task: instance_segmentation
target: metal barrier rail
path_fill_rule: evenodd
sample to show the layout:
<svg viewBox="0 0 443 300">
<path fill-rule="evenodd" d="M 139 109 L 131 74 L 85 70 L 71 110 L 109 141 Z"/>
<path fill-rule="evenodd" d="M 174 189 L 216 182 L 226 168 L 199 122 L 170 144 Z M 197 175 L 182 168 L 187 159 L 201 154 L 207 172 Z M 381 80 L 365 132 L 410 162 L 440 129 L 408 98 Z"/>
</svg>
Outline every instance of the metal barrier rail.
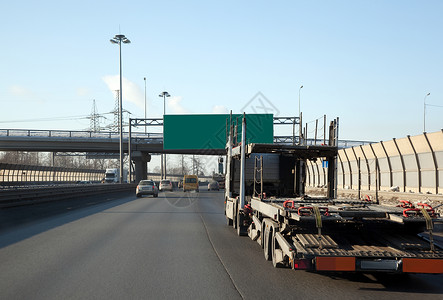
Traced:
<svg viewBox="0 0 443 300">
<path fill-rule="evenodd" d="M 46 202 L 56 201 L 71 198 L 95 195 L 100 194 L 106 194 L 118 192 L 131 191 L 135 191 L 136 184 L 91 184 L 87 185 L 75 185 L 59 187 L 47 187 L 6 190 L 0 190 L 0 208 L 4 208 L 29 205 Z"/>
<path fill-rule="evenodd" d="M 110 132 L 102 131 L 98 132 L 88 131 L 49 130 L 21 129 L 0 129 L 0 136 L 9 137 L 37 137 L 60 138 L 92 138 L 97 139 L 101 138 L 106 139 L 119 139 L 119 134 L 116 132 Z M 153 133 L 131 132 L 131 137 L 134 143 L 147 143 L 155 141 L 161 143 L 163 142 L 163 133 Z M 299 136 L 292 136 L 282 135 L 280 136 L 274 136 L 274 143 L 283 144 L 299 144 Z M 367 141 L 339 140 L 339 147 L 344 148 L 372 143 L 373 142 Z M 324 139 L 318 138 L 319 139 L 305 138 L 304 140 L 308 145 L 321 144 Z M 129 137 L 129 132 L 123 132 L 123 138 L 126 139 Z M 286 123 L 277 123 L 281 125 Z"/>
<path fill-rule="evenodd" d="M 119 133 L 110 131 L 101 131 L 97 132 L 91 131 L 82 131 L 60 130 L 47 130 L 25 129 L 0 129 L 0 136 L 15 137 L 52 137 L 75 138 L 112 138 L 119 139 Z M 132 132 L 132 138 L 151 139 L 163 139 L 163 133 L 152 133 L 136 132 Z M 128 132 L 123 132 L 124 137 L 127 138 L 128 136 Z"/>
<path fill-rule="evenodd" d="M 87 169 L 59 167 L 39 166 L 18 164 L 0 163 L 0 185 L 13 185 L 20 184 L 24 182 L 31 182 L 43 184 L 50 182 L 66 182 L 66 183 L 86 180 L 99 182 L 104 176 L 104 170 Z"/>
</svg>

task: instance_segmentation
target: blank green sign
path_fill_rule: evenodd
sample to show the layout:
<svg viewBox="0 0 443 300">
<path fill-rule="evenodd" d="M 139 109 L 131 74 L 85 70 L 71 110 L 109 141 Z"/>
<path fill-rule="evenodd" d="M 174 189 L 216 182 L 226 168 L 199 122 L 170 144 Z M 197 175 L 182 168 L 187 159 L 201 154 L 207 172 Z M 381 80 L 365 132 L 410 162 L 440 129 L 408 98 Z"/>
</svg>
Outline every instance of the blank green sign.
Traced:
<svg viewBox="0 0 443 300">
<path fill-rule="evenodd" d="M 179 149 L 224 149 L 226 145 L 226 126 L 229 126 L 230 114 L 207 114 L 203 115 L 164 115 L 164 149 L 170 150 Z M 247 125 L 246 136 L 248 143 L 273 143 L 273 114 L 246 114 L 246 121 Z M 238 124 L 238 140 L 240 143 L 241 135 L 241 130 L 242 114 L 233 114 L 231 120 L 234 125 Z"/>
</svg>

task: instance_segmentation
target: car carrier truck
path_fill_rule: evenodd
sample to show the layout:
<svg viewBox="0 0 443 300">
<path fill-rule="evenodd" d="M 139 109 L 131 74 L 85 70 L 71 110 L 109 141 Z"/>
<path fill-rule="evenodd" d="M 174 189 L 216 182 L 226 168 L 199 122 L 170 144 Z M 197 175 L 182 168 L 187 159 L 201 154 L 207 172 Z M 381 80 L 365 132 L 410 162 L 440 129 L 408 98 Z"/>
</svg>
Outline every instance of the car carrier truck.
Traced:
<svg viewBox="0 0 443 300">
<path fill-rule="evenodd" d="M 227 224 L 234 227 L 238 235 L 247 235 L 262 247 L 265 259 L 271 260 L 274 266 L 325 272 L 331 271 L 413 273 L 426 273 L 439 274 L 443 273 L 443 249 L 433 242 L 433 226 L 443 220 L 429 204 L 401 201 L 398 206 L 380 205 L 376 199 L 336 199 L 336 171 L 338 131 L 338 119 L 331 122 L 329 130 L 329 142 L 325 145 L 246 144 L 246 117 L 242 118 L 241 143 L 233 145 L 233 126 L 229 131 L 227 145 L 227 164 L 225 198 L 225 213 Z M 306 161 L 319 159 L 327 161 L 327 196 L 310 196 L 305 193 Z M 429 232 L 427 239 L 422 238 L 419 234 L 425 231 Z"/>
</svg>

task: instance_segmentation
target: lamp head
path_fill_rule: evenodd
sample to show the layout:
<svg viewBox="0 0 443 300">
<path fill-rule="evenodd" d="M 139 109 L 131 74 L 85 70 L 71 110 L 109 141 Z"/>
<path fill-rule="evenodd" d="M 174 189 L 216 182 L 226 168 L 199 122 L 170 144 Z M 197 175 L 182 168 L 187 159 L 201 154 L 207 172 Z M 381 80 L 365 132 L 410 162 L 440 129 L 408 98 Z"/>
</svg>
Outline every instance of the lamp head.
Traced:
<svg viewBox="0 0 443 300">
<path fill-rule="evenodd" d="M 160 94 L 159 93 L 159 97 L 170 97 L 170 94 L 167 92 L 165 91 Z"/>
<path fill-rule="evenodd" d="M 117 36 L 116 34 L 114 38 L 110 40 L 113 43 L 118 44 L 122 42 L 126 44 L 131 42 L 130 41 L 130 40 L 125 37 L 125 35 L 119 34 Z"/>
</svg>

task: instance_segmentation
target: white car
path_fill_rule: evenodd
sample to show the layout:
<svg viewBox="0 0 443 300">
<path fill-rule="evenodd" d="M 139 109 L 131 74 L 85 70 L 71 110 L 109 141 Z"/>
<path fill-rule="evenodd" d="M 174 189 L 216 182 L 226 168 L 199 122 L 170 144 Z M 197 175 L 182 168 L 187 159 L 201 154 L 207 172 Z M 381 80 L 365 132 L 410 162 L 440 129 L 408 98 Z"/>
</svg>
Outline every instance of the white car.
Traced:
<svg viewBox="0 0 443 300">
<path fill-rule="evenodd" d="M 141 180 L 137 186 L 136 191 L 136 195 L 137 197 L 141 197 L 143 195 L 153 195 L 153 197 L 158 197 L 158 191 L 157 187 L 154 182 L 155 181 L 149 180 Z"/>
<path fill-rule="evenodd" d="M 160 182 L 159 189 L 161 191 L 166 191 L 164 190 L 173 191 L 173 189 L 172 182 L 169 180 L 163 180 Z"/>
</svg>

